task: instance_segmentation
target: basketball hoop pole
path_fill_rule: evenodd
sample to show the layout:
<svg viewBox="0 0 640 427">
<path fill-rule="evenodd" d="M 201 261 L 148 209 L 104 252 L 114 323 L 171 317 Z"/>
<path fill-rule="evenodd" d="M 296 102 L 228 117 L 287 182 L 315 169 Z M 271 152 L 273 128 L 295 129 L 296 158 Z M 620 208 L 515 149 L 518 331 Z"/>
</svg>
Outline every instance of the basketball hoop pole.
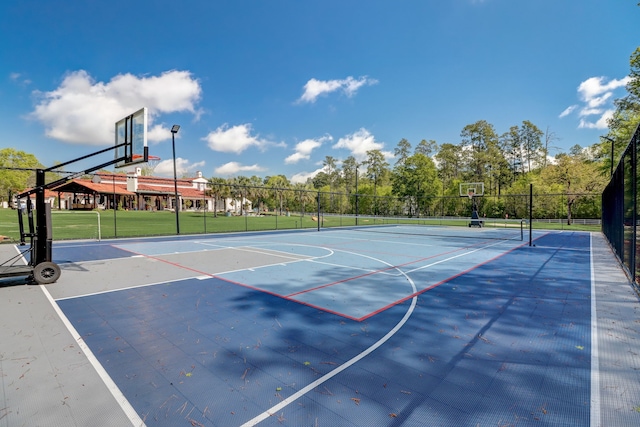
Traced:
<svg viewBox="0 0 640 427">
<path fill-rule="evenodd" d="M 472 203 L 472 213 L 475 212 L 477 212 L 477 202 L 475 196 L 475 191 L 471 190 L 468 191 L 468 196 Z"/>
<path fill-rule="evenodd" d="M 29 197 L 35 193 L 35 205 L 37 225 L 35 232 L 30 230 L 32 256 L 29 262 L 33 267 L 44 262 L 51 262 L 52 258 L 52 240 L 50 217 L 50 205 L 45 202 L 45 190 L 54 188 L 74 179 L 111 165 L 115 164 L 126 159 L 126 157 L 119 157 L 115 159 L 84 170 L 80 172 L 73 173 L 65 177 L 46 183 L 45 177 L 47 172 L 52 172 L 62 167 L 109 151 L 123 147 L 126 144 L 120 144 L 44 169 L 36 169 L 36 187 L 17 195 L 18 199 Z M 21 241 L 24 241 L 25 233 L 21 226 L 20 232 L 21 236 Z M 18 215 L 22 214 L 18 209 Z"/>
<path fill-rule="evenodd" d="M 178 131 L 180 127 L 179 125 L 173 125 L 171 129 L 172 137 L 173 161 L 174 183 L 174 191 L 175 203 L 174 207 L 176 218 L 176 232 L 179 236 L 180 233 L 179 214 L 179 209 L 180 205 L 178 197 L 177 180 L 176 160 L 175 149 L 175 135 Z"/>
<path fill-rule="evenodd" d="M 532 229 L 533 209 L 533 183 L 530 183 L 529 205 L 529 246 L 532 246 Z"/>
</svg>

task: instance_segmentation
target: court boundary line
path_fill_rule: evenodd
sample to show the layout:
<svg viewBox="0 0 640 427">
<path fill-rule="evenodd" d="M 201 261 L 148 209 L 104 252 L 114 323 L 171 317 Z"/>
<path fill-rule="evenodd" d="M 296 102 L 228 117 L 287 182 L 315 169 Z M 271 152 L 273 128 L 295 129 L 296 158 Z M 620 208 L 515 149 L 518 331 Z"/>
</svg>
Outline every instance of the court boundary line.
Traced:
<svg viewBox="0 0 640 427">
<path fill-rule="evenodd" d="M 56 313 L 74 340 L 78 345 L 87 359 L 107 388 L 133 426 L 146 427 L 145 423 L 116 384 L 96 357 L 56 302 L 46 288 L 46 285 L 38 285 Z"/>
<path fill-rule="evenodd" d="M 495 237 L 484 235 L 484 236 L 454 235 L 422 233 L 418 233 L 407 231 L 379 231 L 376 229 L 403 229 L 420 228 L 427 227 L 431 229 L 453 230 L 466 229 L 466 227 L 443 225 L 402 224 L 384 224 L 376 225 L 372 224 L 355 227 L 349 226 L 343 229 L 353 232 L 362 233 L 371 233 L 392 234 L 412 236 L 423 237 L 428 237 L 442 239 L 478 239 L 508 241 L 522 241 L 526 239 L 513 233 L 513 237 L 508 238 L 499 236 Z M 490 231 L 501 230 L 503 227 L 490 227 L 482 228 L 472 230 L 472 233 L 488 234 Z M 512 231 L 516 228 L 505 228 L 503 229 Z"/>
<path fill-rule="evenodd" d="M 593 256 L 593 238 L 590 232 L 590 261 L 591 267 L 590 271 L 591 275 L 591 349 L 591 386 L 590 393 L 591 397 L 590 412 L 590 427 L 601 427 L 600 394 L 599 361 L 598 338 L 598 327 L 596 297 L 596 287 L 595 272 Z"/>
<path fill-rule="evenodd" d="M 159 282 L 155 282 L 146 284 L 134 285 L 121 288 L 94 292 L 84 294 L 80 294 L 72 296 L 66 296 L 52 299 L 55 301 L 62 301 L 93 296 L 100 295 L 122 291 L 130 290 L 139 288 L 155 286 L 162 285 L 166 285 L 182 281 L 191 280 L 207 280 L 213 278 L 212 276 L 208 275 L 203 275 L 199 276 L 194 276 L 190 277 L 173 279 L 165 281 Z"/>
<path fill-rule="evenodd" d="M 260 248 L 253 246 L 248 246 L 244 246 L 232 247 L 224 248 L 227 249 L 242 252 L 254 253 L 271 256 L 283 258 L 296 261 L 303 260 L 307 260 L 313 258 L 312 256 L 303 255 L 299 255 L 277 250 L 273 250 L 265 248 Z"/>
</svg>

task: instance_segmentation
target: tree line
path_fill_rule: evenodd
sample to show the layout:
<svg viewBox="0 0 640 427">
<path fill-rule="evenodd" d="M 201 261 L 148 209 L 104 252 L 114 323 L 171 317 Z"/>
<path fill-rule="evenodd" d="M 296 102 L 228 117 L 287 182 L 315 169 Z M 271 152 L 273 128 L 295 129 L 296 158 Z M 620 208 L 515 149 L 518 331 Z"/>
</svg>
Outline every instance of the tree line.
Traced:
<svg viewBox="0 0 640 427">
<path fill-rule="evenodd" d="M 359 162 L 352 155 L 341 161 L 331 156 L 326 156 L 323 162 L 323 170 L 303 183 L 292 183 L 284 176 L 217 178 L 210 178 L 211 195 L 221 198 L 243 196 L 252 201 L 254 207 L 283 210 L 283 206 L 298 209 L 304 204 L 311 206 L 317 193 L 328 199 L 321 204 L 326 212 L 383 215 L 428 216 L 437 215 L 468 215 L 460 201 L 460 184 L 466 182 L 483 183 L 485 196 L 480 205 L 485 215 L 497 217 L 509 212 L 509 199 L 517 196 L 524 208 L 528 201 L 520 196 L 527 193 L 529 184 L 534 184 L 538 195 L 562 195 L 564 206 L 563 215 L 570 219 L 576 203 L 582 195 L 600 194 L 607 181 L 600 160 L 591 155 L 592 149 L 575 146 L 569 152 L 550 157 L 549 152 L 556 137 L 548 129 L 543 132 L 533 122 L 525 121 L 499 135 L 492 124 L 482 120 L 463 127 L 459 144 L 444 143 L 423 139 L 414 146 L 406 139 L 402 139 L 396 144 L 392 165 L 380 149 L 366 152 L 366 158 Z M 587 212 L 583 212 L 582 216 L 599 217 L 599 204 L 590 200 Z M 538 207 L 537 215 L 541 217 L 557 216 L 557 206 L 553 206 L 555 213 L 551 214 Z"/>
</svg>

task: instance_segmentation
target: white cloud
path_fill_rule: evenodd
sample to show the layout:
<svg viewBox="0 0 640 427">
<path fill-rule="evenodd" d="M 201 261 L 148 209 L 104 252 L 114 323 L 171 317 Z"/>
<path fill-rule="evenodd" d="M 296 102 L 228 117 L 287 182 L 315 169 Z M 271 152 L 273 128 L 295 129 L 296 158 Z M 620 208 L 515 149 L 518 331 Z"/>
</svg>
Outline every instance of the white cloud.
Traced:
<svg viewBox="0 0 640 427">
<path fill-rule="evenodd" d="M 592 115 L 597 115 L 601 114 L 605 111 L 599 108 L 584 108 L 580 110 L 579 115 L 580 117 L 584 117 Z"/>
<path fill-rule="evenodd" d="M 616 110 L 607 110 L 603 112 L 601 116 L 594 122 L 592 121 L 588 121 L 583 118 L 581 119 L 578 127 L 588 129 L 608 129 L 608 121 L 613 115 Z"/>
<path fill-rule="evenodd" d="M 117 75 L 108 82 L 97 82 L 83 69 L 66 75 L 59 87 L 49 92 L 34 92 L 39 101 L 30 116 L 43 124 L 47 136 L 67 143 L 97 145 L 114 144 L 114 123 L 143 107 L 148 107 L 150 126 L 160 114 L 175 112 L 191 112 L 197 116 L 196 105 L 200 101 L 201 89 L 200 82 L 187 71 L 167 71 L 158 76 L 144 76 L 140 77 L 129 74 Z M 171 135 L 169 129 L 157 124 L 148 135 L 149 141 L 154 142 L 168 139 Z"/>
<path fill-rule="evenodd" d="M 194 176 L 196 171 L 201 171 L 205 165 L 205 161 L 202 161 L 190 164 L 188 159 L 177 157 L 176 160 L 176 174 L 178 178 L 185 176 Z M 169 177 L 173 177 L 173 159 L 160 161 L 154 168 L 154 175 Z"/>
<path fill-rule="evenodd" d="M 341 149 L 341 148 L 349 150 L 356 160 L 359 161 L 365 160 L 367 156 L 365 152 L 372 150 L 382 150 L 384 144 L 380 142 L 376 142 L 374 137 L 367 129 L 362 128 L 352 134 L 351 134 L 339 139 L 337 143 L 332 148 L 337 149 Z M 387 158 L 393 158 L 393 153 L 389 152 L 383 152 L 383 155 Z"/>
<path fill-rule="evenodd" d="M 307 139 L 297 144 L 294 149 L 295 153 L 285 158 L 285 164 L 294 164 L 302 160 L 308 160 L 313 150 L 320 147 L 323 143 L 328 141 L 332 141 L 334 139 L 329 135 L 327 135 L 317 139 Z"/>
<path fill-rule="evenodd" d="M 164 125 L 157 124 L 148 126 L 148 132 L 147 130 L 148 139 L 149 143 L 157 143 L 166 139 L 170 138 L 171 133 L 170 132 L 170 128 L 164 126 Z M 176 140 L 180 138 L 180 134 L 179 133 L 174 136 Z"/>
<path fill-rule="evenodd" d="M 608 126 L 607 120 L 613 116 L 612 100 L 614 95 L 614 91 L 620 88 L 625 87 L 630 80 L 628 76 L 621 79 L 613 79 L 609 80 L 602 76 L 597 77 L 591 77 L 580 83 L 577 89 L 578 97 L 583 104 L 573 105 L 565 109 L 559 116 L 559 119 L 571 115 L 575 110 L 580 118 L 578 128 L 591 129 L 606 129 Z M 585 117 L 596 116 L 590 120 Z"/>
<path fill-rule="evenodd" d="M 260 172 L 265 170 L 265 168 L 261 167 L 256 164 L 248 166 L 247 165 L 243 165 L 237 162 L 229 162 L 213 170 L 215 175 L 229 176 L 234 175 L 240 172 Z"/>
<path fill-rule="evenodd" d="M 324 167 L 311 172 L 301 172 L 296 174 L 291 177 L 290 181 L 293 183 L 306 183 L 308 178 L 312 178 L 314 177 L 319 173 L 324 171 Z"/>
<path fill-rule="evenodd" d="M 614 79 L 608 82 L 605 82 L 605 77 L 599 76 L 601 77 L 592 77 L 582 82 L 579 86 L 578 91 L 581 96 L 582 100 L 588 103 L 595 102 L 603 95 L 610 98 L 612 91 L 620 87 L 624 87 L 630 80 L 628 76 L 622 79 Z M 598 105 L 589 105 L 593 107 Z"/>
<path fill-rule="evenodd" d="M 251 124 L 245 124 L 229 127 L 228 124 L 223 124 L 214 131 L 210 132 L 203 140 L 207 141 L 209 148 L 214 151 L 225 152 L 239 154 L 250 147 L 255 146 L 263 151 L 267 145 L 273 145 L 274 143 L 264 139 L 259 138 L 259 135 L 252 135 L 252 128 Z"/>
<path fill-rule="evenodd" d="M 569 115 L 577 108 L 578 108 L 578 105 L 572 105 L 568 107 L 559 115 L 559 118 L 562 118 Z"/>
<path fill-rule="evenodd" d="M 346 96 L 351 97 L 355 95 L 359 88 L 365 85 L 373 85 L 378 83 L 376 79 L 371 79 L 366 76 L 362 76 L 357 79 L 350 76 L 345 79 L 337 80 L 330 80 L 324 81 L 313 78 L 308 81 L 304 87 L 304 92 L 301 97 L 297 100 L 297 103 L 314 103 L 318 97 L 324 95 L 337 91 L 342 91 Z"/>
</svg>

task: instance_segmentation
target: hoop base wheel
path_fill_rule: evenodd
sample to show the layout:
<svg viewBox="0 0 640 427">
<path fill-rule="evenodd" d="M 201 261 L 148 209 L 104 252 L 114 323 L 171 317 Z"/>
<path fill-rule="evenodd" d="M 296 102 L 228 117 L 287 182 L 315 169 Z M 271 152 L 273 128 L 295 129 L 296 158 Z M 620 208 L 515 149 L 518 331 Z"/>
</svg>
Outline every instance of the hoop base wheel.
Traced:
<svg viewBox="0 0 640 427">
<path fill-rule="evenodd" d="M 59 278 L 61 274 L 61 270 L 59 266 L 52 262 L 46 261 L 36 265 L 33 270 L 33 279 L 39 284 L 50 284 L 56 282 Z"/>
</svg>

